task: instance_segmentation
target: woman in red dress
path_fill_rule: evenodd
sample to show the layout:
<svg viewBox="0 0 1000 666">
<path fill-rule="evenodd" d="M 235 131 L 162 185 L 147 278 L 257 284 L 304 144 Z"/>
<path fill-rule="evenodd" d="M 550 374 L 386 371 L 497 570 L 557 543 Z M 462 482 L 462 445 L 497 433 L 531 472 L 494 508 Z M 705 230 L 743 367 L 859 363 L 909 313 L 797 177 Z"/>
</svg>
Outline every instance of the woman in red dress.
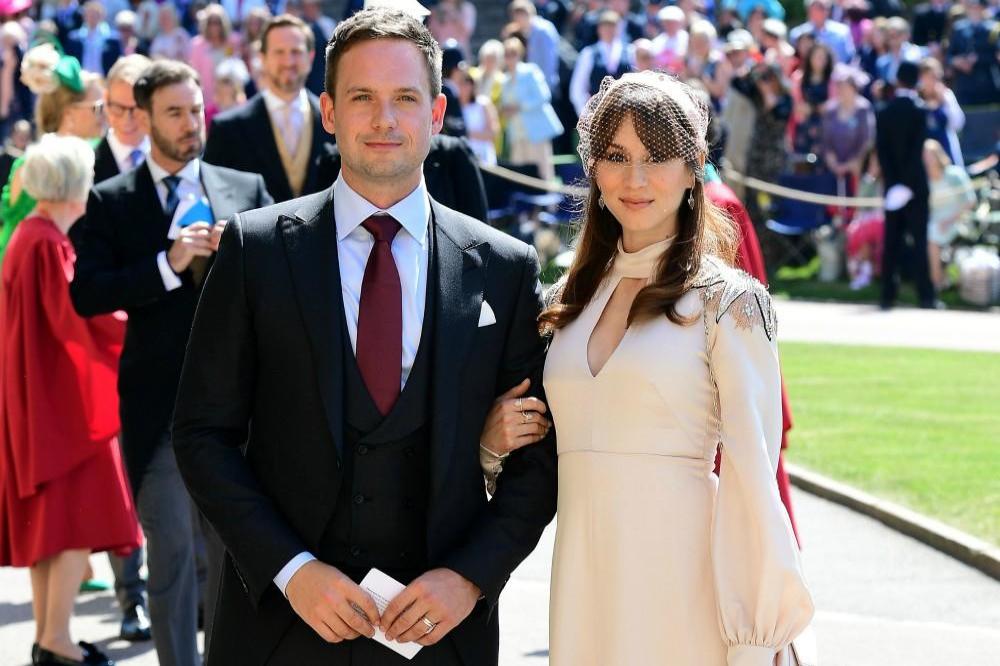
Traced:
<svg viewBox="0 0 1000 666">
<path fill-rule="evenodd" d="M 88 643 L 74 644 L 68 629 L 74 601 L 90 552 L 108 550 L 127 552 L 139 545 L 141 537 L 116 438 L 119 428 L 116 385 L 118 360 L 124 336 L 124 322 L 111 315 L 84 320 L 75 313 L 68 294 L 76 257 L 66 232 L 82 214 L 92 179 L 94 152 L 82 139 L 48 135 L 28 150 L 23 168 L 23 186 L 39 203 L 13 235 L 3 263 L 0 297 L 0 514 L 0 566 L 30 567 L 37 644 L 32 654 L 32 664 L 112 664 L 105 656 Z"/>
</svg>

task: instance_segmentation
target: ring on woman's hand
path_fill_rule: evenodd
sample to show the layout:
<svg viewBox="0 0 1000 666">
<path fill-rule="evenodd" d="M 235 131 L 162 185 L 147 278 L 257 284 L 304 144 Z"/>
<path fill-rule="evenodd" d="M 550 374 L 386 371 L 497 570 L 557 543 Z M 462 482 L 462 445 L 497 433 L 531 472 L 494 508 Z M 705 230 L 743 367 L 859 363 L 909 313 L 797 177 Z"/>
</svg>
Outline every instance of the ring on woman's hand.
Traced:
<svg viewBox="0 0 1000 666">
<path fill-rule="evenodd" d="M 531 413 L 522 410 L 521 413 L 523 421 L 523 423 L 529 423 L 532 419 L 532 417 Z"/>
<path fill-rule="evenodd" d="M 422 621 L 427 628 L 424 635 L 431 633 L 436 627 L 437 623 L 433 622 L 425 615 L 422 619 Z"/>
<path fill-rule="evenodd" d="M 515 407 L 517 411 L 524 412 L 523 407 L 523 398 L 518 397 L 520 398 L 517 398 L 515 403 Z"/>
</svg>

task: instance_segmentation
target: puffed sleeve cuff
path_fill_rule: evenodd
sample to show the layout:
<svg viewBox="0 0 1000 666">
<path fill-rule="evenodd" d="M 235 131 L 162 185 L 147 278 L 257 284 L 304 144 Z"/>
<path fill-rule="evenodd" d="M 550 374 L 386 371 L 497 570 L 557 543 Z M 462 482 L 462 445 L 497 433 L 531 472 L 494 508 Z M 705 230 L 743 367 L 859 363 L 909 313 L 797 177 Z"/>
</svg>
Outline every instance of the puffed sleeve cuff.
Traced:
<svg viewBox="0 0 1000 666">
<path fill-rule="evenodd" d="M 773 666 L 776 648 L 764 646 L 752 645 L 733 645 L 728 647 L 727 662 L 727 666 Z"/>
</svg>

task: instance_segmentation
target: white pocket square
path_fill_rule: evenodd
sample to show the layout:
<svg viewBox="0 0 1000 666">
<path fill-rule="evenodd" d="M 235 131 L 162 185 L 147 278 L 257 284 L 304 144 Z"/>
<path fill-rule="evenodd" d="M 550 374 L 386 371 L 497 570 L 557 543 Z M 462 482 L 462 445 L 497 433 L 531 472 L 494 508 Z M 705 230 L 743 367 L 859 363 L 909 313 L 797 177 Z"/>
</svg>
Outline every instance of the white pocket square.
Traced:
<svg viewBox="0 0 1000 666">
<path fill-rule="evenodd" d="M 493 309 L 485 300 L 482 304 L 478 325 L 478 327 L 484 327 L 496 324 L 496 318 Z"/>
</svg>

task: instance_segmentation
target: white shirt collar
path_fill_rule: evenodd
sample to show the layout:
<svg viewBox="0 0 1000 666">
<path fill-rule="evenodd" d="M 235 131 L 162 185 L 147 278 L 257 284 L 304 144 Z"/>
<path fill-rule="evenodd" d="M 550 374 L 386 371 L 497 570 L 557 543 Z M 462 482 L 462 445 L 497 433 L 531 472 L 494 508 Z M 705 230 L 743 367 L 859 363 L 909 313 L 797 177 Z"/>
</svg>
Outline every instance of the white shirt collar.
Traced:
<svg viewBox="0 0 1000 666">
<path fill-rule="evenodd" d="M 423 246 L 426 242 L 427 230 L 431 213 L 430 202 L 423 176 L 418 186 L 410 194 L 388 209 L 381 209 L 365 199 L 351 188 L 340 174 L 334 184 L 334 211 L 338 241 L 342 241 L 369 217 L 378 213 L 387 213 L 397 220 L 406 231 Z"/>
<path fill-rule="evenodd" d="M 196 158 L 188 162 L 180 171 L 173 175 L 179 176 L 182 181 L 186 181 L 200 185 L 200 160 Z M 146 161 L 155 184 L 160 184 L 165 177 L 172 174 L 155 162 L 151 154 L 147 156 Z"/>
<path fill-rule="evenodd" d="M 142 151 L 144 155 L 148 155 L 150 150 L 150 141 L 147 135 L 143 139 L 137 146 L 130 146 L 123 143 L 116 135 L 113 129 L 109 129 L 106 136 L 110 148 L 115 159 L 119 164 L 126 163 L 130 158 L 132 151 L 138 149 Z"/>
<path fill-rule="evenodd" d="M 286 102 L 271 91 L 265 88 L 262 92 L 262 94 L 268 113 L 272 115 L 276 113 L 287 106 L 305 111 L 308 106 L 308 96 L 304 87 L 295 99 L 290 102 Z"/>
<path fill-rule="evenodd" d="M 919 95 L 917 91 L 912 89 L 904 88 L 897 88 L 895 92 L 895 97 L 907 97 L 915 101 L 919 99 Z"/>
</svg>

